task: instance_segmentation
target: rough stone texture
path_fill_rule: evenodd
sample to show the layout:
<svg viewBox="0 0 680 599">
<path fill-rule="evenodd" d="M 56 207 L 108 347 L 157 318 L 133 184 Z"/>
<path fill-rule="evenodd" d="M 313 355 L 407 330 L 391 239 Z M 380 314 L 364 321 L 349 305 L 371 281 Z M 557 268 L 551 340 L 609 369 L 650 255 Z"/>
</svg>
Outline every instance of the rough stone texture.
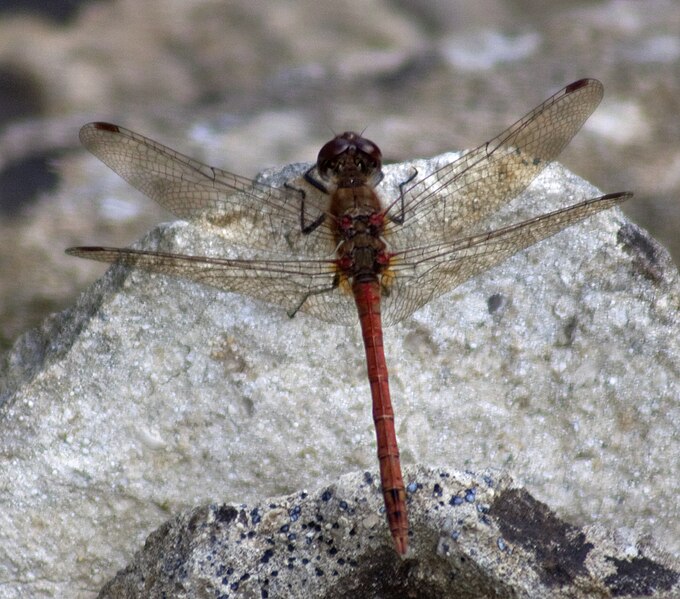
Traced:
<svg viewBox="0 0 680 599">
<path fill-rule="evenodd" d="M 229 597 L 346 598 L 521 597 L 525 598 L 664 597 L 680 594 L 680 564 L 647 545 L 614 536 L 599 526 L 579 528 L 568 524 L 498 471 L 476 474 L 421 468 L 408 468 L 407 475 L 418 482 L 409 489 L 412 531 L 410 552 L 403 560 L 396 555 L 377 515 L 382 499 L 375 479 L 367 473 L 344 476 L 324 490 L 272 499 L 252 505 L 210 504 L 186 511 L 153 532 L 132 562 L 101 590 L 100 599 Z"/>
<path fill-rule="evenodd" d="M 308 0 L 278 5 L 250 0 L 113 1 L 88 3 L 65 24 L 3 12 L 0 26 L 0 342 L 4 349 L 47 313 L 71 305 L 77 292 L 104 270 L 63 255 L 62 248 L 79 243 L 128 244 L 160 218 L 150 205 L 78 147 L 77 127 L 93 118 L 117 121 L 197 157 L 247 175 L 267 165 L 311 159 L 332 129 L 367 128 L 391 160 L 474 146 L 499 131 L 564 84 L 585 75 L 605 82 L 606 99 L 562 158 L 607 191 L 633 189 L 638 199 L 626 207 L 666 231 L 666 244 L 678 241 L 680 82 L 678 76 L 680 3 L 664 0 L 594 3 L 509 1 L 388 3 L 345 0 L 324 5 Z M 344 472 L 376 466 L 358 333 L 299 318 L 290 323 L 279 311 L 179 282 L 119 272 L 107 276 L 71 313 L 53 318 L 18 342 L 1 382 L 6 403 L 2 421 L 0 595 L 90 597 L 169 514 L 205 501 L 246 501 L 318 486 Z M 664 253 L 631 223 L 621 227 L 617 216 L 552 240 L 483 279 L 458 290 L 387 334 L 388 352 L 405 461 L 476 467 L 505 465 L 535 494 L 578 524 L 595 521 L 650 532 L 662 546 L 678 553 L 677 388 L 677 287 Z M 272 442 L 268 455 L 257 444 Z"/>
<path fill-rule="evenodd" d="M 21 338 L 4 362 L 1 446 L 0 578 L 8 597 L 91 597 L 169 515 L 207 502 L 254 503 L 264 497 L 323 487 L 349 471 L 377 470 L 368 386 L 358 327 L 340 328 L 300 315 L 291 321 L 281 309 L 183 281 L 114 267 L 71 308 Z M 679 552 L 679 423 L 680 369 L 678 274 L 664 249 L 613 210 L 551 238 L 436 301 L 386 332 L 386 349 L 403 463 L 454 464 L 459 469 L 507 468 L 521 486 L 577 526 L 594 523 L 652 536 L 659 548 Z M 558 166 L 551 166 L 493 225 L 526 217 L 597 194 L 595 189 Z M 220 254 L 225 248 L 218 232 L 178 222 L 155 229 L 142 245 L 190 253 Z M 386 193 L 412 172 L 409 164 L 391 168 L 384 184 Z M 387 527 L 379 515 L 373 533 L 388 545 Z M 305 165 L 293 165 L 279 176 L 299 174 Z M 519 545 L 523 530 L 507 533 Z M 423 174 L 432 164 L 422 161 L 416 165 Z M 406 484 L 420 482 L 412 470 Z"/>
</svg>

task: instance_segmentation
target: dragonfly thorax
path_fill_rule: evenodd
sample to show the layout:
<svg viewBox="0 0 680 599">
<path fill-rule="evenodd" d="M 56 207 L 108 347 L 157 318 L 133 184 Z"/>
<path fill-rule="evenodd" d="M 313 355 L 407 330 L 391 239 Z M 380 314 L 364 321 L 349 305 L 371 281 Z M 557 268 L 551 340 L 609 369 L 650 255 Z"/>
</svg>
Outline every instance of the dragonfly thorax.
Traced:
<svg viewBox="0 0 680 599">
<path fill-rule="evenodd" d="M 341 217 L 338 222 L 338 226 L 339 236 L 345 240 L 350 239 L 359 234 L 364 234 L 376 237 L 382 237 L 383 231 L 384 217 L 382 213 L 372 213 L 370 214 L 358 214 L 356 215 L 346 214 Z"/>
<path fill-rule="evenodd" d="M 339 245 L 337 252 L 337 266 L 343 277 L 354 282 L 358 281 L 375 280 L 385 271 L 389 264 L 389 256 L 386 251 L 386 243 L 378 237 L 367 233 L 359 233 Z"/>
</svg>

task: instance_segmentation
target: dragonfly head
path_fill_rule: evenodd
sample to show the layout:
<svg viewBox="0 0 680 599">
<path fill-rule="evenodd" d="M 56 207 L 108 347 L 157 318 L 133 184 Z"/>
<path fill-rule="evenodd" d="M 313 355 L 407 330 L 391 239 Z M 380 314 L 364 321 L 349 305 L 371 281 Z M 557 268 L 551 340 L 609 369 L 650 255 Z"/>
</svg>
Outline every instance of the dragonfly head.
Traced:
<svg viewBox="0 0 680 599">
<path fill-rule="evenodd" d="M 354 186 L 369 183 L 373 185 L 377 184 L 382 177 L 382 154 L 378 146 L 373 142 L 354 132 L 345 132 L 338 135 L 324 145 L 319 152 L 317 159 L 317 169 L 320 176 L 327 180 L 333 180 L 340 186 Z"/>
</svg>

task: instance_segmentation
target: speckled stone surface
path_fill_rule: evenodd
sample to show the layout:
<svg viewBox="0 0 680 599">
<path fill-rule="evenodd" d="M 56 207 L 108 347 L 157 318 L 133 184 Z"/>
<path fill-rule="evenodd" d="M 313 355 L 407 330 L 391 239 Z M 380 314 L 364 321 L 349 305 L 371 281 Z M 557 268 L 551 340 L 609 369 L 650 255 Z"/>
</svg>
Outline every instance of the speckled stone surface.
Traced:
<svg viewBox="0 0 680 599">
<path fill-rule="evenodd" d="M 543 598 L 642 597 L 669 597 L 680 592 L 680 564 L 649 545 L 618 537 L 600 527 L 578 528 L 560 519 L 547 507 L 499 472 L 474 474 L 419 467 L 410 469 L 409 507 L 412 512 L 411 548 L 403 560 L 394 551 L 385 526 L 376 515 L 382 501 L 375 479 L 367 473 L 344 476 L 337 483 L 316 492 L 266 500 L 252 505 L 209 504 L 180 514 L 152 533 L 130 564 L 102 589 L 99 599 L 230 597 L 294 598 L 503 597 Z"/>
<path fill-rule="evenodd" d="M 283 309 L 183 281 L 115 267 L 81 297 L 77 304 L 21 338 L 2 364 L 1 453 L 0 576 L 10 597 L 91 597 L 128 561 L 150 533 L 175 513 L 208 503 L 255 503 L 263 498 L 322 488 L 349 472 L 377 470 L 369 393 L 358 327 L 337 327 L 302 315 L 290 320 Z M 453 464 L 458 469 L 506 468 L 523 488 L 576 526 L 596 523 L 652 536 L 659 548 L 679 552 L 679 413 L 678 274 L 664 250 L 614 210 L 563 232 L 433 302 L 397 326 L 386 329 L 385 344 L 403 464 Z M 493 225 L 531 216 L 598 194 L 594 188 L 558 166 L 551 166 Z M 216 230 L 177 222 L 152 230 L 142 246 L 219 256 L 225 243 Z M 390 168 L 383 191 L 409 176 L 411 164 Z M 281 179 L 302 172 L 303 164 L 279 172 Z M 423 172 L 436 165 L 423 160 L 416 165 Z M 376 531 L 384 522 L 375 515 Z"/>
</svg>

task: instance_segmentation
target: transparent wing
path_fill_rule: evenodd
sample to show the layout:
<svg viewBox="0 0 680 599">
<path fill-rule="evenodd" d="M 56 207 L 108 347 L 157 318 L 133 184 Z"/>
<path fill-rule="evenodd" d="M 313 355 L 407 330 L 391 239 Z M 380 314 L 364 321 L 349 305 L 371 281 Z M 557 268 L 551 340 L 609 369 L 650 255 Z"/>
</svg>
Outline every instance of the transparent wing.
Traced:
<svg viewBox="0 0 680 599">
<path fill-rule="evenodd" d="M 114 262 L 151 271 L 185 278 L 227 291 L 235 292 L 284 307 L 291 316 L 301 310 L 329 323 L 351 325 L 357 321 L 356 310 L 350 288 L 336 284 L 337 265 L 334 260 L 303 261 L 222 259 L 129 249 L 97 247 L 76 247 L 66 250 L 69 255 L 106 262 Z M 631 193 L 624 192 L 606 195 L 486 233 L 397 252 L 383 281 L 382 313 L 385 325 L 389 326 L 407 317 L 433 299 L 449 291 L 474 276 L 500 263 L 514 254 L 566 228 L 599 212 L 610 208 L 632 197 Z"/>
<path fill-rule="evenodd" d="M 451 240 L 496 211 L 523 191 L 548 163 L 556 158 L 596 108 L 603 95 L 602 83 L 593 79 L 582 79 L 569 85 L 548 99 L 498 136 L 417 182 L 405 191 L 402 198 L 394 200 L 387 210 L 391 218 L 403 219 L 403 224 L 391 223 L 388 232 L 391 246 L 400 250 L 421 245 L 424 231 L 433 242 Z"/>
<path fill-rule="evenodd" d="M 99 247 L 76 247 L 65 250 L 70 255 L 105 262 L 121 264 L 163 274 L 181 277 L 226 291 L 239 293 L 283 307 L 292 316 L 298 311 L 302 311 L 328 322 L 349 325 L 357 321 L 356 308 L 350 291 L 334 284 L 336 268 L 334 260 L 302 261 L 268 260 L 243 260 L 223 259 L 140 250 Z"/>
<path fill-rule="evenodd" d="M 565 228 L 599 212 L 610 208 L 632 197 L 631 193 L 624 192 L 606 195 L 486 233 L 397 252 L 391 264 L 391 272 L 384 281 L 389 292 L 383 295 L 383 317 L 386 325 L 400 321 L 433 299 L 454 288 L 474 276 L 500 263 L 514 254 L 560 231 Z"/>
<path fill-rule="evenodd" d="M 81 127 L 80 140 L 87 149 L 137 189 L 181 218 L 189 220 L 201 219 L 224 229 L 232 243 L 278 252 L 288 256 L 324 256 L 332 254 L 334 247 L 332 234 L 326 221 L 308 235 L 302 235 L 301 217 L 307 222 L 313 221 L 327 210 L 328 197 L 310 186 L 305 187 L 304 198 L 305 213 L 302 212 L 302 194 L 299 190 L 273 187 L 203 164 L 150 139 L 119 126 L 107 123 L 95 122 Z"/>
<path fill-rule="evenodd" d="M 228 231 L 231 243 L 265 251 L 268 259 L 240 260 L 191 256 L 138 250 L 95 247 L 70 248 L 68 254 L 108 262 L 116 262 L 160 273 L 174 275 L 283 306 L 291 314 L 301 310 L 331 323 L 352 324 L 357 318 L 349 285 L 337 285 L 338 266 L 333 258 L 335 249 L 329 217 L 308 235 L 302 233 L 304 225 L 327 213 L 327 196 L 307 185 L 304 194 L 295 189 L 271 187 L 203 164 L 119 126 L 92 122 L 80 131 L 84 145 L 131 184 L 182 218 L 203 219 Z M 389 247 L 394 253 L 389 270 L 383 277 L 383 313 L 386 324 L 398 322 L 429 301 L 523 249 L 595 213 L 628 199 L 629 193 L 610 194 L 487 233 L 470 235 L 481 221 L 524 190 L 550 160 L 555 158 L 587 119 L 602 98 L 602 86 L 597 80 L 583 79 L 564 88 L 497 137 L 417 182 L 387 207 Z"/>
</svg>

